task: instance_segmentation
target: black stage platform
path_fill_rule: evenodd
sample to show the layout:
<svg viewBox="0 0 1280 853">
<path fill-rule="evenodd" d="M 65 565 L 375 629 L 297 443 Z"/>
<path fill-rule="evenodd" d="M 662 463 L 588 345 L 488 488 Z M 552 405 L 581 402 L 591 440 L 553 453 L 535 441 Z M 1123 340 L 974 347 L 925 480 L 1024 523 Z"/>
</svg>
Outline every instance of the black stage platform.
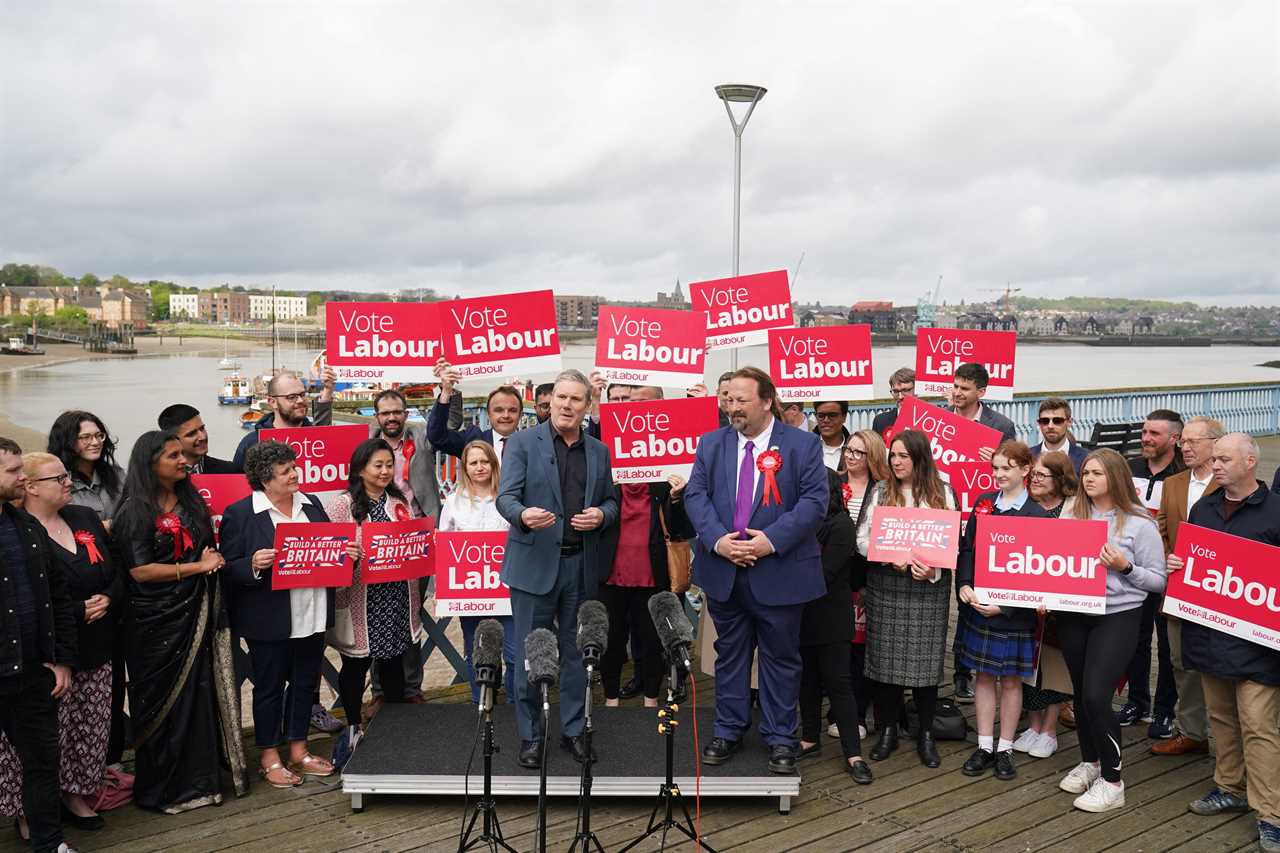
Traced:
<svg viewBox="0 0 1280 853">
<path fill-rule="evenodd" d="M 463 795 L 467 763 L 477 729 L 477 710 L 470 704 L 383 705 L 342 773 L 343 791 L 351 796 L 353 810 L 362 810 L 364 794 L 408 794 Z M 593 796 L 656 796 L 665 773 L 665 738 L 657 732 L 656 710 L 639 707 L 597 708 L 593 709 L 594 744 L 600 760 L 594 766 Z M 767 770 L 768 752 L 754 729 L 744 738 L 742 749 L 727 763 L 716 767 L 702 763 L 702 796 L 779 797 L 779 811 L 789 813 L 791 797 L 798 795 L 801 777 L 774 775 Z M 493 794 L 501 796 L 538 796 L 539 772 L 518 766 L 519 745 L 513 708 L 504 704 L 494 709 L 495 742 L 500 750 L 493 758 Z M 548 796 L 578 797 L 580 767 L 559 745 L 557 707 L 552 707 L 553 736 L 548 744 Z M 689 799 L 695 794 L 692 711 L 682 706 L 675 744 L 675 780 Z M 482 747 L 477 744 L 468 787 L 473 798 L 483 789 Z M 699 743 L 704 746 L 713 736 L 714 710 L 706 707 L 699 712 Z"/>
</svg>

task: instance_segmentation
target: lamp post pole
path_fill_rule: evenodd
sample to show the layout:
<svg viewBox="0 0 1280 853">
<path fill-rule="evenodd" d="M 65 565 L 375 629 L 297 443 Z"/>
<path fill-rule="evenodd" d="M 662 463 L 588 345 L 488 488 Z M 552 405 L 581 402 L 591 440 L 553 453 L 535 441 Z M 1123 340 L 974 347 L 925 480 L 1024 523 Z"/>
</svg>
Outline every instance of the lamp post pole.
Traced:
<svg viewBox="0 0 1280 853">
<path fill-rule="evenodd" d="M 768 90 L 761 86 L 746 84 L 723 84 L 715 87 L 716 94 L 723 102 L 734 133 L 733 237 L 732 273 L 735 278 L 740 274 L 740 211 L 742 134 L 756 106 Z M 748 106 L 741 122 L 736 119 L 730 103 L 747 103 Z M 731 363 L 734 370 L 738 369 L 738 351 L 735 347 L 731 354 Z"/>
</svg>

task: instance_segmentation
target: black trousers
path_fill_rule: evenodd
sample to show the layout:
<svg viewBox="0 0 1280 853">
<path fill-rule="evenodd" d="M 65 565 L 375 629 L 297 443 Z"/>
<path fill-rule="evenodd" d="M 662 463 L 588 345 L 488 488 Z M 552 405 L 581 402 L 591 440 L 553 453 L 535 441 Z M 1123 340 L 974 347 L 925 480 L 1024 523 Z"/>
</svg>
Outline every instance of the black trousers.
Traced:
<svg viewBox="0 0 1280 853">
<path fill-rule="evenodd" d="M 661 646 L 647 608 L 649 599 L 657 592 L 654 587 L 626 587 L 604 584 L 599 587 L 597 597 L 605 605 L 609 620 L 608 647 L 599 665 L 605 698 L 618 699 L 622 672 L 629 636 L 632 644 L 631 653 L 645 698 L 657 698 L 664 669 Z"/>
<path fill-rule="evenodd" d="M 23 807 L 30 829 L 32 849 L 40 853 L 56 850 L 63 841 L 60 813 L 58 720 L 56 700 L 50 695 L 55 683 L 54 674 L 41 664 L 27 664 L 27 671 L 15 676 L 0 678 L 0 727 L 11 742 L 21 762 L 23 771 Z"/>
<path fill-rule="evenodd" d="M 383 700 L 389 703 L 402 703 L 406 701 L 404 695 L 405 676 L 402 657 L 387 659 L 376 659 L 369 657 L 350 657 L 341 654 L 342 666 L 339 675 L 339 694 L 349 725 L 362 725 L 362 703 L 366 679 L 372 665 L 377 664 L 380 683 L 383 689 Z"/>
<path fill-rule="evenodd" d="M 904 694 L 906 688 L 902 686 L 875 682 L 875 708 L 877 729 L 881 731 L 888 721 L 899 720 L 905 725 Z M 912 694 L 916 705 L 921 732 L 931 731 L 937 703 L 938 687 L 934 685 L 912 687 Z"/>
<path fill-rule="evenodd" d="M 1112 709 L 1112 701 L 1117 685 L 1133 655 L 1142 614 L 1141 607 L 1125 611 L 1098 615 L 1063 612 L 1056 614 L 1061 647 L 1073 684 L 1078 739 L 1083 762 L 1100 762 L 1102 777 L 1110 782 L 1120 782 L 1122 733 Z"/>
<path fill-rule="evenodd" d="M 318 684 L 324 647 L 324 632 L 318 632 L 307 637 L 277 641 L 247 640 L 253 673 L 252 706 L 255 729 L 255 743 L 260 749 L 280 746 L 282 731 L 285 739 L 291 742 L 306 740 L 309 730 L 312 696 Z M 286 697 L 286 683 L 289 687 Z"/>
<path fill-rule="evenodd" d="M 1161 611 L 1163 596 L 1149 594 L 1141 609 L 1141 621 L 1138 629 L 1137 646 L 1127 669 L 1129 701 L 1136 705 L 1142 716 L 1154 713 L 1155 717 L 1174 717 L 1178 696 L 1176 682 L 1174 676 L 1165 615 Z M 1157 640 L 1158 652 L 1158 669 L 1153 709 L 1150 680 L 1151 660 L 1151 641 L 1153 629 Z"/>
<path fill-rule="evenodd" d="M 829 699 L 832 712 L 839 729 L 842 748 L 846 758 L 861 755 L 861 743 L 858 728 L 860 718 L 858 706 L 853 693 L 850 676 L 850 657 L 851 643 L 843 641 L 829 644 L 801 646 L 802 671 L 799 697 L 802 741 L 820 743 L 822 725 L 821 706 L 824 689 Z"/>
</svg>

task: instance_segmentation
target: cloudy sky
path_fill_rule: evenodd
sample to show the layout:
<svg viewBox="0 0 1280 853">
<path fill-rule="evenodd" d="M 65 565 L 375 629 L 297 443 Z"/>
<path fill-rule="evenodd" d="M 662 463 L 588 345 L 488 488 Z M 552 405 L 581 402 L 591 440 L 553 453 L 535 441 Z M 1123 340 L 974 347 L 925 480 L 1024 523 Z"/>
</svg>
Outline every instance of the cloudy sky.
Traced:
<svg viewBox="0 0 1280 853">
<path fill-rule="evenodd" d="M 66 272 L 311 289 L 423 287 L 470 295 L 536 287 L 644 299 L 675 282 L 723 277 L 731 272 L 732 133 L 713 84 L 739 80 L 769 87 L 744 136 L 741 270 L 792 269 L 804 253 L 794 294 L 829 304 L 876 297 L 911 303 L 942 275 L 944 299 L 984 298 L 1007 282 L 1034 296 L 1077 294 L 1187 299 L 1224 304 L 1280 304 L 1280 22 L 1275 1 L 1149 2 L 785 3 L 73 3 L 0 1 L 0 261 L 44 263 Z"/>
</svg>

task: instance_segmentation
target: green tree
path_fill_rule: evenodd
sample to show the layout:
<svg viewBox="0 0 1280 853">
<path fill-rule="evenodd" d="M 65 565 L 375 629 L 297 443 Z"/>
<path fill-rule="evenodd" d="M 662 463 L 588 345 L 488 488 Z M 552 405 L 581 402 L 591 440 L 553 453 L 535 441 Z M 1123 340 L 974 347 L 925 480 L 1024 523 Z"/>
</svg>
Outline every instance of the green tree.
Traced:
<svg viewBox="0 0 1280 853">
<path fill-rule="evenodd" d="M 54 316 L 54 324 L 63 327 L 85 327 L 88 322 L 88 315 L 85 309 L 77 305 L 70 304 L 56 310 Z"/>
<path fill-rule="evenodd" d="M 40 282 L 37 268 L 33 265 L 9 263 L 0 268 L 0 282 L 13 286 L 30 287 L 38 286 Z"/>
<path fill-rule="evenodd" d="M 80 287 L 91 288 L 97 288 L 101 286 L 101 281 L 98 276 L 92 273 L 85 273 L 79 280 Z"/>
</svg>

